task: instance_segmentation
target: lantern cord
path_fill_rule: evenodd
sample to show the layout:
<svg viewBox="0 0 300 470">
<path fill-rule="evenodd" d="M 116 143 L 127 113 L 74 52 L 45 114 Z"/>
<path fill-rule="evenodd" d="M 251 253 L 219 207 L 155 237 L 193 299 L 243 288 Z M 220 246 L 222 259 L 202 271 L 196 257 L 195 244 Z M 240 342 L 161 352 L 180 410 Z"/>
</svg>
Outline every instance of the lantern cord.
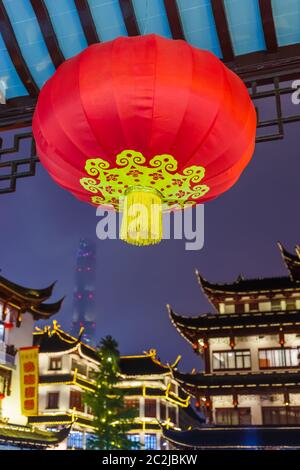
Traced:
<svg viewBox="0 0 300 470">
<path fill-rule="evenodd" d="M 134 187 L 129 189 L 125 195 L 123 217 L 121 228 L 120 238 L 124 241 L 131 244 L 141 246 L 155 244 L 160 242 L 162 238 L 162 198 L 159 192 L 153 188 L 141 187 Z"/>
</svg>

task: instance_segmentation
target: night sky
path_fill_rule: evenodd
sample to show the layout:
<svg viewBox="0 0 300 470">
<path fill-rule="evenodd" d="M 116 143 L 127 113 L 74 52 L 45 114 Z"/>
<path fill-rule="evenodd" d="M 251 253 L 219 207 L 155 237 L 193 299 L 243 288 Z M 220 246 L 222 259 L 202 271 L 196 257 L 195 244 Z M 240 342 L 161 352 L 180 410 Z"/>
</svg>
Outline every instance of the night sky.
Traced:
<svg viewBox="0 0 300 470">
<path fill-rule="evenodd" d="M 51 301 L 66 295 L 62 310 L 56 318 L 64 328 L 70 329 L 72 312 L 72 293 L 74 285 L 76 254 L 80 237 L 87 237 L 97 242 L 97 334 L 99 338 L 107 334 L 113 335 L 117 339 L 122 354 L 137 354 L 155 347 L 162 361 L 173 362 L 178 354 L 182 355 L 181 367 L 182 371 L 189 371 L 194 367 L 201 369 L 201 362 L 170 322 L 165 305 L 169 302 L 176 312 L 186 315 L 195 315 L 213 310 L 197 283 L 194 271 L 196 267 L 208 280 L 220 282 L 231 282 L 241 273 L 246 277 L 283 275 L 285 270 L 275 243 L 279 239 L 290 249 L 300 241 L 299 228 L 299 173 L 300 167 L 299 144 L 299 126 L 291 125 L 286 128 L 286 140 L 258 144 L 252 161 L 235 187 L 221 197 L 205 205 L 205 245 L 201 251 L 185 251 L 184 241 L 163 241 L 160 245 L 142 248 L 132 247 L 120 241 L 98 241 L 95 234 L 97 220 L 95 208 L 80 202 L 56 185 L 39 164 L 36 177 L 19 180 L 16 193 L 0 196 L 1 229 L 0 238 L 2 275 L 13 281 L 29 287 L 38 288 L 46 286 L 54 281 L 58 281 Z"/>
</svg>

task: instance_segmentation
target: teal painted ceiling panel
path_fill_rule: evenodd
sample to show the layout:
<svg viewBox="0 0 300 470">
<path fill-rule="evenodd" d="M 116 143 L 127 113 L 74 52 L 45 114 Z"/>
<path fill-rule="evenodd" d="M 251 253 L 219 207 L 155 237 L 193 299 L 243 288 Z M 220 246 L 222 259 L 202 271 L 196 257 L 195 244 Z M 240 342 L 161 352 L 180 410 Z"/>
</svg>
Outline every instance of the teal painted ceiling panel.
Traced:
<svg viewBox="0 0 300 470">
<path fill-rule="evenodd" d="M 278 45 L 283 46 L 299 43 L 300 41 L 300 0 L 271 0 L 274 20 L 276 30 Z"/>
<path fill-rule="evenodd" d="M 99 37 L 101 41 L 107 41 L 112 40 L 119 36 L 127 36 L 127 32 L 118 0 L 89 0 L 89 4 L 90 8 L 94 21 L 97 31 Z"/>
<path fill-rule="evenodd" d="M 17 96 L 24 96 L 29 95 L 19 76 L 13 64 L 5 46 L 3 39 L 0 33 L 0 84 L 1 88 L 5 89 L 7 99 L 13 98 Z"/>
<path fill-rule="evenodd" d="M 83 31 L 81 25 L 78 13 L 75 5 L 74 0 L 45 0 L 46 7 L 47 7 L 54 30 L 57 37 L 60 48 L 66 59 L 69 58 L 77 54 L 87 47 L 87 42 Z"/>
<path fill-rule="evenodd" d="M 154 33 L 168 38 L 172 37 L 164 4 L 163 0 L 132 0 L 137 20 L 140 30 L 141 34 L 149 34 Z"/>
<path fill-rule="evenodd" d="M 212 10 L 211 3 L 209 0 L 177 0 L 179 10 L 186 40 L 194 46 L 203 49 L 211 51 L 216 55 L 221 58 L 222 54 L 216 28 Z"/>
<path fill-rule="evenodd" d="M 265 50 L 266 48 L 258 0 L 224 0 L 227 19 L 233 45 L 235 55 L 241 55 L 257 51 Z"/>
<path fill-rule="evenodd" d="M 41 88 L 46 81 L 51 77 L 55 70 L 54 66 L 45 43 L 36 17 L 32 8 L 29 0 L 2 0 L 5 7 L 11 23 L 20 48 L 24 59 L 26 62 L 37 85 Z"/>
</svg>

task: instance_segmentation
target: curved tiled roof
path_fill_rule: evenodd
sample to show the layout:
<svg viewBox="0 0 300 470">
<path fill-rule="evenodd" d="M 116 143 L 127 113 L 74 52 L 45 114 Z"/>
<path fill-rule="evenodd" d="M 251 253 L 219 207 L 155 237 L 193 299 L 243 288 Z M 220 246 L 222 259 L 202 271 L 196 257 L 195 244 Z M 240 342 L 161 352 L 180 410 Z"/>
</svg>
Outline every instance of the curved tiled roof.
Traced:
<svg viewBox="0 0 300 470">
<path fill-rule="evenodd" d="M 163 375 L 170 374 L 170 368 L 159 361 L 156 357 L 156 351 L 151 351 L 153 352 L 143 354 L 145 355 L 135 356 L 125 356 L 121 357 L 120 364 L 121 373 L 126 376 L 151 375 Z"/>
<path fill-rule="evenodd" d="M 23 299 L 23 300 L 31 302 L 35 304 L 38 304 L 48 299 L 52 294 L 55 283 L 53 283 L 49 286 L 45 288 L 39 289 L 35 289 L 24 287 L 11 281 L 10 281 L 2 276 L 0 276 L 0 291 L 6 294 L 10 297 Z"/>
<path fill-rule="evenodd" d="M 220 294 L 242 294 L 271 292 L 289 289 L 300 289 L 300 282 L 292 280 L 289 276 L 257 278 L 253 279 L 244 279 L 239 277 L 237 281 L 230 283 L 219 284 L 210 282 L 203 277 L 198 272 L 197 275 L 198 279 L 204 291 L 209 295 Z"/>
<path fill-rule="evenodd" d="M 295 327 L 300 329 L 300 310 L 258 312 L 223 314 L 206 314 L 194 317 L 181 316 L 177 314 L 169 307 L 169 314 L 172 322 L 178 331 L 189 341 L 194 341 L 196 337 L 203 336 L 217 337 L 228 336 L 229 334 L 240 335 L 263 334 L 264 332 L 273 330 L 277 332 L 279 327 L 285 326 L 285 332 L 292 330 L 291 332 L 295 332 Z"/>
<path fill-rule="evenodd" d="M 51 432 L 37 429 L 33 430 L 31 427 L 25 426 L 16 425 L 0 423 L 0 444 L 9 445 L 15 445 L 19 447 L 26 448 L 41 448 L 52 447 L 57 445 L 65 439 L 66 439 L 70 431 L 70 426 L 56 432 Z"/>
<path fill-rule="evenodd" d="M 30 307 L 29 312 L 33 314 L 34 318 L 37 320 L 44 319 L 48 319 L 59 312 L 61 307 L 64 300 L 64 298 L 63 298 L 58 301 L 54 303 L 41 303 L 37 305 L 33 305 Z"/>
<path fill-rule="evenodd" d="M 163 436 L 178 448 L 193 449 L 240 449 L 277 448 L 295 448 L 300 449 L 300 426 L 279 426 L 275 427 L 267 426 L 203 426 L 187 431 L 180 431 L 172 429 L 163 428 Z"/>
<path fill-rule="evenodd" d="M 268 292 L 276 292 L 276 291 L 300 289 L 300 265 L 299 248 L 296 246 L 296 254 L 291 254 L 285 249 L 281 243 L 277 243 L 286 266 L 290 273 L 290 276 L 266 277 L 251 279 L 245 279 L 240 275 L 237 280 L 231 283 L 214 283 L 207 280 L 196 270 L 196 275 L 199 282 L 204 291 L 209 297 L 213 297 L 214 295 L 237 294 L 263 293 Z"/>
<path fill-rule="evenodd" d="M 232 389 L 236 390 L 240 393 L 243 391 L 249 393 L 265 393 L 267 389 L 280 390 L 287 388 L 299 388 L 300 384 L 300 371 L 262 372 L 225 374 L 206 374 L 202 373 L 194 374 L 181 373 L 177 370 L 173 370 L 173 378 L 185 389 L 190 391 L 194 389 L 203 394 L 215 395 L 228 393 L 232 395 Z"/>
<path fill-rule="evenodd" d="M 289 252 L 285 249 L 281 243 L 277 243 L 280 250 L 281 254 L 286 266 L 290 273 L 290 276 L 292 280 L 300 280 L 300 262 L 299 249 L 300 248 L 296 247 L 295 254 L 293 254 Z"/>
<path fill-rule="evenodd" d="M 76 338 L 60 329 L 57 325 L 57 321 L 54 321 L 54 328 L 47 327 L 42 331 L 36 331 L 34 334 L 34 344 L 39 345 L 41 353 L 61 353 L 65 352 L 67 353 L 76 350 L 80 354 L 95 362 L 99 361 L 97 350 L 81 342 L 80 337 Z M 141 355 L 129 356 L 121 356 L 120 361 L 120 368 L 122 376 L 162 375 L 170 374 L 170 366 L 162 364 L 156 356 L 156 350 L 152 350 Z"/>
</svg>

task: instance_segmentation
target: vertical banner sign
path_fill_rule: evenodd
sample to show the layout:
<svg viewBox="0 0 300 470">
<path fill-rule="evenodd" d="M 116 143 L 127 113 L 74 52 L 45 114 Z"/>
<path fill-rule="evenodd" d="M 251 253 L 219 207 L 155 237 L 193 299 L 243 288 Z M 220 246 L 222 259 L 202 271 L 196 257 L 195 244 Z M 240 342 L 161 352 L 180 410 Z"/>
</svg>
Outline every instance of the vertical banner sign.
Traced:
<svg viewBox="0 0 300 470">
<path fill-rule="evenodd" d="M 34 416 L 38 414 L 38 386 L 39 374 L 38 359 L 39 347 L 27 347 L 25 348 L 20 348 L 19 351 L 20 376 L 21 398 L 21 411 L 24 416 Z"/>
</svg>

